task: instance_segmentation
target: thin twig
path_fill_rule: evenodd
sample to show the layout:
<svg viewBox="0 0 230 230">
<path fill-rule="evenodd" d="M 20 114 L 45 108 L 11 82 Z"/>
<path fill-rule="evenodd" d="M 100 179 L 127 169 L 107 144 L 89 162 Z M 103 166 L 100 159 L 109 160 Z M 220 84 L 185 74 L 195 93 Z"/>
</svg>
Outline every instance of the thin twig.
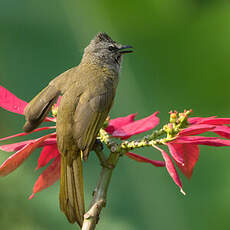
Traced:
<svg viewBox="0 0 230 230">
<path fill-rule="evenodd" d="M 84 218 L 83 227 L 82 225 L 82 230 L 94 230 L 96 227 L 97 222 L 98 224 L 100 214 L 103 207 L 105 207 L 106 201 L 107 192 L 112 174 L 114 168 L 115 168 L 119 158 L 119 154 L 111 152 L 107 160 L 105 162 L 105 156 L 102 150 L 100 151 L 95 150 L 99 159 L 101 162 L 102 169 L 100 175 L 98 183 L 95 190 L 94 189 L 93 197 L 89 210 L 85 213 Z"/>
</svg>

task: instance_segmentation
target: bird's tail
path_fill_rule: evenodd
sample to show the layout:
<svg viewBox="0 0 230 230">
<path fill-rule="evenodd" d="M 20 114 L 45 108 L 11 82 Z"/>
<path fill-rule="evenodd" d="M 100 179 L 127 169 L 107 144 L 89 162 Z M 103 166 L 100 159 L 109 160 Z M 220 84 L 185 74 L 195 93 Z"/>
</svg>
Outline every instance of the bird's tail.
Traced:
<svg viewBox="0 0 230 230">
<path fill-rule="evenodd" d="M 81 227 L 83 223 L 83 217 L 85 212 L 84 201 L 83 179 L 82 166 L 81 154 L 77 154 L 77 158 L 76 158 L 70 162 L 68 161 L 67 156 L 62 156 L 61 165 L 61 175 L 60 194 L 59 198 L 60 202 L 60 208 L 65 214 L 70 223 L 72 223 L 77 222 Z"/>
</svg>

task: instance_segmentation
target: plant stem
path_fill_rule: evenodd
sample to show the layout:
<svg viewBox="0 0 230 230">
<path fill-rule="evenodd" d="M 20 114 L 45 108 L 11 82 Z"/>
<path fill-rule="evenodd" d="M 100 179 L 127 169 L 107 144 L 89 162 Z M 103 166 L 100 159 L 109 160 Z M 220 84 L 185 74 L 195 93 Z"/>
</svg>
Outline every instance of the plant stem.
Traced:
<svg viewBox="0 0 230 230">
<path fill-rule="evenodd" d="M 103 207 L 105 207 L 106 203 L 106 200 L 107 192 L 110 182 L 113 171 L 114 167 L 115 168 L 119 158 L 119 154 L 111 152 L 107 160 L 105 162 L 104 159 L 105 159 L 104 155 L 102 151 L 98 151 L 96 152 L 98 157 L 101 162 L 102 168 L 98 182 L 96 188 L 93 193 L 93 197 L 89 210 L 85 213 L 84 218 L 83 227 L 82 225 L 82 230 L 94 230 L 99 220 L 99 216 Z"/>
</svg>

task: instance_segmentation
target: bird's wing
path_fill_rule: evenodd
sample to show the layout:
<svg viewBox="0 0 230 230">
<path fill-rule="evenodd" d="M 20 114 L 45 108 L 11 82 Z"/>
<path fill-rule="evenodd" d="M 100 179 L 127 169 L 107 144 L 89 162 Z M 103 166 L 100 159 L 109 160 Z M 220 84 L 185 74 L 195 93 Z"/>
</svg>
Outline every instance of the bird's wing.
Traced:
<svg viewBox="0 0 230 230">
<path fill-rule="evenodd" d="M 25 132 L 29 132 L 39 126 L 48 114 L 51 109 L 52 106 L 55 102 L 58 96 L 65 93 L 78 79 L 78 67 L 74 67 L 66 71 L 55 78 L 50 82 L 48 86 L 41 91 L 38 95 L 36 95 L 26 107 L 24 114 L 25 114 L 26 122 L 24 126 L 24 130 Z"/>
<path fill-rule="evenodd" d="M 26 122 L 23 128 L 25 132 L 29 132 L 33 130 L 39 126 L 48 114 L 51 109 L 52 106 L 55 102 L 57 98 L 60 94 L 60 91 L 56 88 L 54 86 L 48 85 L 47 87 L 43 89 L 40 93 L 31 100 L 26 107 L 24 112 L 26 120 Z"/>
<path fill-rule="evenodd" d="M 88 154 L 92 147 L 94 143 L 98 133 L 108 115 L 110 109 L 112 105 L 114 97 L 114 90 L 111 88 L 105 88 L 102 93 L 97 95 L 93 95 L 87 100 L 82 100 L 80 99 L 75 112 L 74 119 L 73 134 L 79 148 L 83 151 L 85 160 L 87 158 Z"/>
</svg>

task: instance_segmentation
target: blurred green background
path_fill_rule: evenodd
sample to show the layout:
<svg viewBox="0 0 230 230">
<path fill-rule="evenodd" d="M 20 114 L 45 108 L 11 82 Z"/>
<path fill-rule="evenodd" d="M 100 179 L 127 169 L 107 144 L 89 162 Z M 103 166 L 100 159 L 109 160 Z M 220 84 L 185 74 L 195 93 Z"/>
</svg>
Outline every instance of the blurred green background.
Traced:
<svg viewBox="0 0 230 230">
<path fill-rule="evenodd" d="M 116 100 L 110 117 L 124 116 L 138 111 L 138 119 L 159 110 L 162 124 L 168 120 L 168 111 L 172 109 L 181 110 L 192 108 L 195 116 L 204 116 L 217 115 L 229 118 L 230 110 L 230 2 L 219 0 L 169 0 L 115 1 L 99 0 L 95 1 L 59 0 L 53 1 L 19 0 L 0 0 L 0 83 L 20 98 L 28 101 L 54 77 L 79 63 L 84 48 L 98 31 L 105 31 L 115 40 L 135 47 L 135 53 L 124 58 Z M 164 169 L 137 163 L 123 157 L 114 173 L 108 195 L 108 202 L 97 229 L 123 230 L 156 229 L 186 230 L 223 229 L 230 229 L 230 170 L 229 166 L 230 156 L 230 148 L 202 147 L 199 160 L 189 183 L 181 174 L 187 196 L 183 196 Z M 77 229 L 77 225 L 70 225 L 60 211 L 58 201 L 59 183 L 43 191 L 30 201 L 28 199 L 39 173 L 35 169 L 39 151 L 37 151 L 18 169 L 10 175 L 0 180 L 0 229 L 19 230 Z M 25 118 L 0 109 L 0 137 L 20 132 Z M 85 181 L 87 206 L 98 177 L 100 166 L 93 153 L 85 165 Z M 146 148 L 145 155 L 160 160 L 160 154 L 156 151 Z M 0 152 L 0 159 L 2 163 L 10 154 Z"/>
</svg>

